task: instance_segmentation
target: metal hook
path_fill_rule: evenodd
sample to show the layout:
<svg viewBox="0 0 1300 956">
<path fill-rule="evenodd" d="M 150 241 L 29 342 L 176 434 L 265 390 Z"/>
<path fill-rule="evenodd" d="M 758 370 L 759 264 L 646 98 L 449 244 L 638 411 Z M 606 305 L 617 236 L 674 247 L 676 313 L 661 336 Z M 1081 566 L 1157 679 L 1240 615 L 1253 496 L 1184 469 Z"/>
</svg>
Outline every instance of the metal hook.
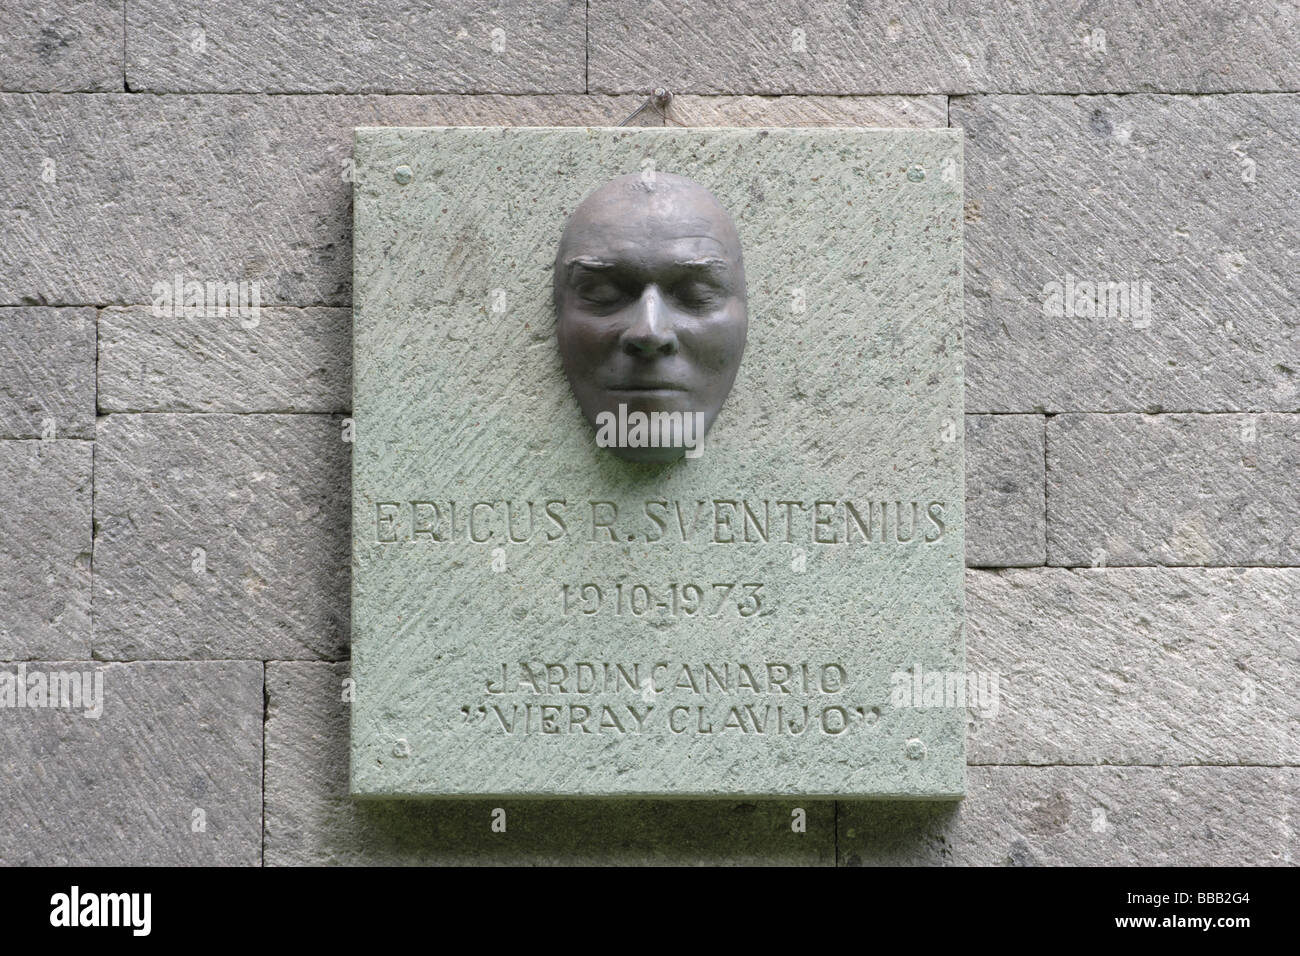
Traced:
<svg viewBox="0 0 1300 956">
<path fill-rule="evenodd" d="M 666 109 L 673 96 L 671 92 L 663 88 L 656 88 L 651 95 L 630 114 L 625 120 L 618 124 L 618 128 L 626 126 L 634 119 L 648 108 L 652 107 L 659 111 L 661 115 L 665 115 Z"/>
</svg>

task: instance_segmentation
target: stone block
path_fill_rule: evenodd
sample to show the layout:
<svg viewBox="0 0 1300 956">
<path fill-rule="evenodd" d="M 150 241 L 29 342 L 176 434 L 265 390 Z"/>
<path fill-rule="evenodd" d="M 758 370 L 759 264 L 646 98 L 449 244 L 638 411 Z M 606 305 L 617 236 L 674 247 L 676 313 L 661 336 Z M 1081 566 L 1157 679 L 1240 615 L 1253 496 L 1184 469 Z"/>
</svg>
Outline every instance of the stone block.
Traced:
<svg viewBox="0 0 1300 956">
<path fill-rule="evenodd" d="M 155 92 L 350 93 L 584 93 L 586 54 L 585 4 L 580 0 L 502 0 L 491 5 L 410 4 L 395 0 L 367 0 L 363 3 L 328 0 L 305 7 L 255 0 L 223 5 L 218 17 L 200 0 L 133 0 L 128 6 L 127 76 L 131 89 Z"/>
<path fill-rule="evenodd" d="M 90 308 L 62 309 L 31 307 L 0 308 L 0 438 L 93 438 L 96 412 L 96 337 L 95 310 Z"/>
<path fill-rule="evenodd" d="M 1300 149 L 1300 95 L 983 97 L 953 98 L 950 122 L 966 131 L 966 248 L 967 412 L 1300 411 L 1299 315 L 1300 275 L 1291 246 L 1279 238 L 1279 225 L 1293 220 L 1300 173 L 1292 159 Z"/>
<path fill-rule="evenodd" d="M 102 412 L 307 412 L 346 413 L 351 407 L 351 315 L 350 310 L 314 308 L 245 309 L 246 315 L 155 316 L 152 308 L 114 308 L 101 311 L 98 374 L 99 407 Z"/>
<path fill-rule="evenodd" d="M 5 601 L 0 606 L 0 660 L 84 658 L 89 656 L 91 629 L 91 551 L 92 443 L 81 441 L 27 441 L 5 440 L 0 441 L 0 487 L 6 488 L 6 505 L 0 509 L 0 580 L 4 586 Z"/>
<path fill-rule="evenodd" d="M 1293 823 L 1300 791 L 1300 768 L 1189 767 L 1177 768 L 1099 767 L 971 767 L 968 795 L 960 804 L 839 802 L 839 860 L 842 865 L 1089 866 L 1246 866 L 1294 864 L 1296 840 Z"/>
<path fill-rule="evenodd" d="M 1296 566 L 1300 558 L 1300 414 L 1157 415 L 1120 414 L 1116 415 L 1058 415 L 1047 423 L 1047 563 L 1066 566 L 1131 565 Z"/>
<path fill-rule="evenodd" d="M 966 562 L 971 567 L 1039 566 L 1045 563 L 1045 500 L 1044 419 L 1033 415 L 966 415 L 965 422 L 967 457 L 966 491 L 968 523 Z"/>
<path fill-rule="evenodd" d="M 0 765 L 6 784 L 6 799 L 0 803 L 0 864 L 7 866 L 100 866 L 259 865 L 261 858 L 263 665 L 257 661 L 111 663 L 69 662 L 23 664 L 30 700 L 39 674 L 48 689 L 56 675 L 62 692 L 66 676 L 77 675 L 85 691 L 80 705 L 6 710 L 0 724 Z M 0 675 L 18 676 L 18 665 L 0 665 Z"/>
<path fill-rule="evenodd" d="M 1014 93 L 1291 91 L 1300 83 L 1300 70 L 1293 52 L 1300 38 L 1300 24 L 1292 7 L 1262 0 L 1226 5 L 1207 0 L 1183 0 L 1150 9 L 1125 0 L 1028 5 L 1010 0 L 959 0 L 939 6 L 870 5 L 847 0 L 817 0 L 796 4 L 770 0 L 741 4 L 712 0 L 684 4 L 663 0 L 605 0 L 591 4 L 589 15 L 589 89 L 598 92 L 626 92 L 660 86 L 682 93 L 767 94 L 822 94 L 1010 92 Z"/>
<path fill-rule="evenodd" d="M 96 447 L 94 649 L 97 657 L 120 660 L 218 658 L 287 659 L 336 659 L 344 654 L 348 639 L 349 591 L 347 519 L 349 448 L 341 419 L 312 415 L 111 415 L 101 419 Z"/>
<path fill-rule="evenodd" d="M 1300 673 L 1300 655 L 1294 637 L 1300 625 L 1300 569 L 1109 568 L 1072 570 L 1048 568 L 967 573 L 968 669 L 998 678 L 997 706 L 969 708 L 969 759 L 972 764 L 1300 764 L 1300 705 L 1288 689 Z"/>
</svg>

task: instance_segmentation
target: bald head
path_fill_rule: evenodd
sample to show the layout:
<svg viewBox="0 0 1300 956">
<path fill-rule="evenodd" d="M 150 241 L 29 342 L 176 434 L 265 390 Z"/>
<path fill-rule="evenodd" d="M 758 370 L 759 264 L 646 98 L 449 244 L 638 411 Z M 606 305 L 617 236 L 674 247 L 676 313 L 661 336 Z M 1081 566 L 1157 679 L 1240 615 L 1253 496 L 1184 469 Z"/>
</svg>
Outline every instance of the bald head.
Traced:
<svg viewBox="0 0 1300 956">
<path fill-rule="evenodd" d="M 623 175 L 600 186 L 581 202 L 565 227 L 555 261 L 554 284 L 558 339 L 565 371 L 587 419 L 595 424 L 597 415 L 623 404 L 638 411 L 700 413 L 707 431 L 734 382 L 745 341 L 747 326 L 744 268 L 738 231 L 729 214 L 709 190 L 694 181 L 665 172 Z M 645 461 L 647 454 L 625 452 L 621 456 Z"/>
<path fill-rule="evenodd" d="M 742 257 L 738 232 L 729 214 L 708 188 L 676 174 L 657 172 L 650 174 L 628 174 L 609 181 L 590 193 L 577 207 L 563 231 L 556 267 L 565 267 L 572 258 L 613 253 L 631 259 L 645 259 L 650 253 L 676 253 L 720 256 L 742 268 Z"/>
</svg>

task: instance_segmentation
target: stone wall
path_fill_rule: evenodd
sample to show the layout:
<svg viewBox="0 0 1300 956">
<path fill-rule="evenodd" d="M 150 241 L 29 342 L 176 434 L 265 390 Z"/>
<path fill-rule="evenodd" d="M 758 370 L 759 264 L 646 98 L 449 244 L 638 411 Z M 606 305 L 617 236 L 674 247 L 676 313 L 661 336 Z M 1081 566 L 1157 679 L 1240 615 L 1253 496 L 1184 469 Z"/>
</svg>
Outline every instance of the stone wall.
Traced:
<svg viewBox="0 0 1300 956">
<path fill-rule="evenodd" d="M 0 488 L 0 659 L 8 671 L 102 668 L 106 700 L 99 720 L 66 710 L 0 709 L 0 863 L 744 862 L 833 863 L 1294 863 L 1300 782 L 1300 170 L 1300 9 L 1292 2 L 975 2 L 903 6 L 831 0 L 559 0 L 478 4 L 321 1 L 296 10 L 267 0 L 53 0 L 0 9 Z M 969 667 L 1000 675 L 999 713 L 970 715 L 968 796 L 961 804 L 808 802 L 806 833 L 791 832 L 792 802 L 510 802 L 506 833 L 490 831 L 491 802 L 353 803 L 346 797 L 349 459 L 350 130 L 357 125 L 613 125 L 623 120 L 654 86 L 676 93 L 665 117 L 647 109 L 641 124 L 954 126 L 966 130 L 967 579 Z M 261 320 L 155 318 L 153 287 L 175 278 L 259 283 Z"/>
</svg>

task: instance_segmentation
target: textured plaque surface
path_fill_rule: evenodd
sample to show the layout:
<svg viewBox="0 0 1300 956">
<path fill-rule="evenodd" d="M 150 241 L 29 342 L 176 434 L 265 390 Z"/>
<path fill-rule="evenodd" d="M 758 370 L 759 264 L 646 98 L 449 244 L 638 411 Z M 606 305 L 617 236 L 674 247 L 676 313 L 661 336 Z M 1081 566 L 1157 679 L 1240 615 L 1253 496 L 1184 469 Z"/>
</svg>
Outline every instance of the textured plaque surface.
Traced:
<svg viewBox="0 0 1300 956">
<path fill-rule="evenodd" d="M 527 129 L 358 129 L 356 145 L 355 238 L 352 792 L 363 795 L 826 795 L 950 797 L 964 793 L 966 711 L 951 694 L 964 672 L 961 132 L 953 130 Z M 563 225 L 581 198 L 615 175 L 677 173 L 707 186 L 734 217 L 743 246 L 749 298 L 749 339 L 734 387 L 698 458 L 663 464 L 628 463 L 597 446 L 561 371 L 551 293 L 551 268 Z"/>
</svg>

